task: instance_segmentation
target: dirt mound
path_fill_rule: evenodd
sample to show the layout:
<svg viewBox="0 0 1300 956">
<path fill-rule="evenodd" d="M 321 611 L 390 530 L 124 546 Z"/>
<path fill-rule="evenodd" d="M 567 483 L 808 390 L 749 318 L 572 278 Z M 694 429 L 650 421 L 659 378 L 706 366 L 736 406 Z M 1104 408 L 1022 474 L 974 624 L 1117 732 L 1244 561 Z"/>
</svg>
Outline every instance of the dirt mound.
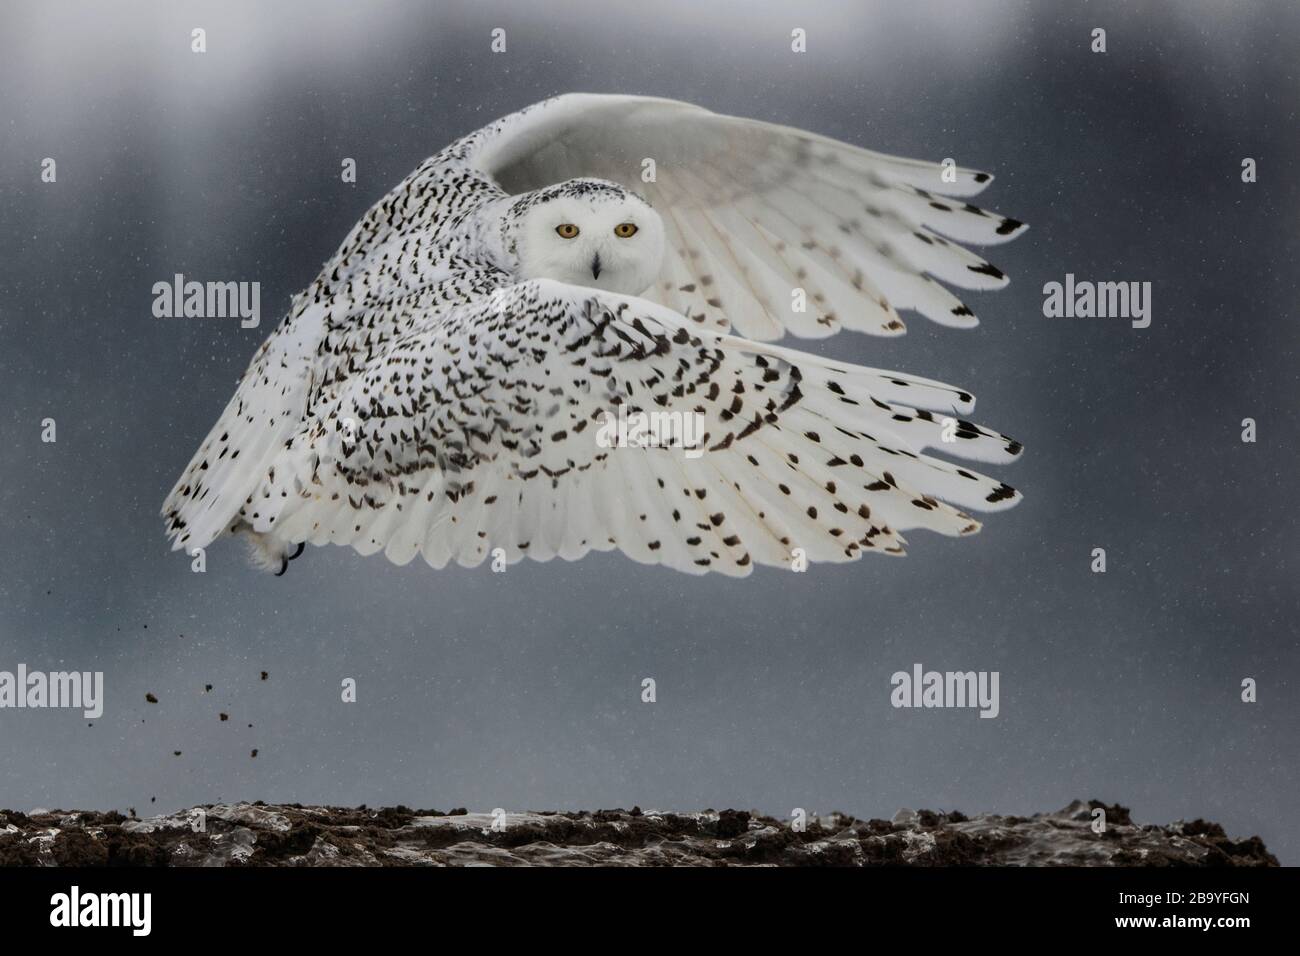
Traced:
<svg viewBox="0 0 1300 956">
<path fill-rule="evenodd" d="M 902 810 L 891 820 L 862 820 L 836 813 L 791 822 L 740 810 L 669 812 L 616 809 L 578 812 L 470 813 L 464 810 L 415 810 L 402 806 L 377 809 L 243 803 L 204 806 L 139 820 L 113 812 L 74 811 L 0 812 L 0 866 L 301 866 L 518 865 L 715 866 L 738 865 L 813 866 L 1278 866 L 1259 838 L 1229 839 L 1220 826 L 1200 819 L 1163 826 L 1134 824 L 1126 807 L 1077 800 L 1061 811 L 1024 817 Z M 1097 808 L 1104 811 L 1105 828 L 1094 829 Z"/>
</svg>

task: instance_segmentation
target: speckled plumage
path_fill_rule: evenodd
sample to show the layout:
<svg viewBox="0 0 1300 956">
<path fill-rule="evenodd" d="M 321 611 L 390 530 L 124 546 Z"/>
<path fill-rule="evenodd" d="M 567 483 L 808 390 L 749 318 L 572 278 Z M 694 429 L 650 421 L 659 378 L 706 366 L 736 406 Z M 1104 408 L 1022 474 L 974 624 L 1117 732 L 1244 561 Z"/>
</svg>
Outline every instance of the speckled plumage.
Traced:
<svg viewBox="0 0 1300 956">
<path fill-rule="evenodd" d="M 507 563 L 619 548 L 634 559 L 696 573 L 747 574 L 755 564 L 789 565 L 799 548 L 810 561 L 849 561 L 868 551 L 901 554 L 910 527 L 964 535 L 980 527 L 963 509 L 1000 510 L 1019 500 L 1004 483 L 923 453 L 928 446 L 985 462 L 1011 461 L 1020 444 L 965 421 L 949 422 L 950 443 L 940 442 L 944 417 L 966 415 L 974 401 L 962 390 L 917 377 L 847 365 L 763 343 L 786 332 L 817 338 L 844 327 L 887 336 L 901 333 L 900 307 L 951 326 L 970 327 L 975 317 L 935 279 L 973 288 L 999 288 L 1005 276 L 951 240 L 998 243 L 1024 226 L 936 194 L 971 195 L 990 177 L 960 169 L 945 183 L 939 166 L 882 156 L 795 130 L 717 115 L 686 104 L 644 98 L 571 95 L 550 100 L 498 121 L 432 156 L 367 213 L 255 357 L 231 402 L 168 498 L 163 511 L 175 547 L 193 550 L 233 531 L 250 538 L 258 564 L 279 573 L 304 544 L 341 543 L 403 563 L 420 554 L 433 566 L 478 564 L 499 548 Z M 521 217 L 549 200 L 640 203 L 633 191 L 655 208 L 667 240 L 658 278 L 642 297 L 522 274 L 518 245 Z M 628 411 L 678 411 L 703 417 L 706 452 L 693 458 L 678 448 L 602 447 L 594 437 L 602 419 L 621 405 Z M 808 294 L 806 314 L 790 309 L 796 286 Z M 656 178 L 643 181 L 644 157 L 656 159 Z"/>
</svg>

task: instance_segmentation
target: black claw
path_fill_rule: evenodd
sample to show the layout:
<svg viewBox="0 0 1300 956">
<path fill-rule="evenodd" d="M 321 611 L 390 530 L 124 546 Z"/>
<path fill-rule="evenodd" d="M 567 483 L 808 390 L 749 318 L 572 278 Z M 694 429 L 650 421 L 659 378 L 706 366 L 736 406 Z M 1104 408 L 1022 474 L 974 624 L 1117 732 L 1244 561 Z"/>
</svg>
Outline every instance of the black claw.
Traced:
<svg viewBox="0 0 1300 956">
<path fill-rule="evenodd" d="M 294 553 L 288 556 L 288 560 L 291 561 L 299 557 L 303 553 L 305 546 L 305 542 L 300 542 Z"/>
<path fill-rule="evenodd" d="M 284 575 L 287 570 L 288 564 L 288 559 L 282 557 L 282 563 L 281 567 L 279 571 L 275 573 L 275 576 L 280 576 Z"/>
</svg>

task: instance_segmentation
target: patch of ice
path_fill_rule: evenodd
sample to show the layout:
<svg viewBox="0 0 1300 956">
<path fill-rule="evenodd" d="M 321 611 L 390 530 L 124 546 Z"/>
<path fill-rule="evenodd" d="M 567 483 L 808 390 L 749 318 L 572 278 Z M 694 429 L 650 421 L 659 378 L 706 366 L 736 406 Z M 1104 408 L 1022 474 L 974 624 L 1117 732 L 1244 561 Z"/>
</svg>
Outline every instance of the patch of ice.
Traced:
<svg viewBox="0 0 1300 956">
<path fill-rule="evenodd" d="M 291 821 L 282 814 L 249 805 L 216 805 L 206 810 L 208 816 L 234 823 L 242 823 L 263 828 L 284 832 L 291 829 Z"/>
</svg>

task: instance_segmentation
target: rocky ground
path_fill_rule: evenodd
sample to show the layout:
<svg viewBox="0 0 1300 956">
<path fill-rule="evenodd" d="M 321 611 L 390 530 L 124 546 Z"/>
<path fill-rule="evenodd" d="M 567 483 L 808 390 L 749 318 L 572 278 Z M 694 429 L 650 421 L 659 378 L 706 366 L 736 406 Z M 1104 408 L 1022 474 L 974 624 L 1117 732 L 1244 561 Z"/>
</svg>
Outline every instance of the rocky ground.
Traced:
<svg viewBox="0 0 1300 956">
<path fill-rule="evenodd" d="M 214 805 L 148 818 L 89 811 L 0 811 L 0 866 L 311 866 L 522 865 L 716 866 L 733 865 L 822 866 L 1072 865 L 1093 866 L 1278 866 L 1258 837 L 1233 841 L 1218 824 L 1197 820 L 1160 826 L 1134 824 L 1124 806 L 1077 801 L 1059 812 L 1023 817 L 902 810 L 891 820 L 860 820 L 839 813 L 809 818 L 801 831 L 787 821 L 736 810 L 685 812 L 615 810 L 494 814 L 411 809 L 403 806 L 379 809 L 255 804 Z M 1107 829 L 1099 835 L 1091 828 L 1097 806 L 1106 810 Z"/>
</svg>

